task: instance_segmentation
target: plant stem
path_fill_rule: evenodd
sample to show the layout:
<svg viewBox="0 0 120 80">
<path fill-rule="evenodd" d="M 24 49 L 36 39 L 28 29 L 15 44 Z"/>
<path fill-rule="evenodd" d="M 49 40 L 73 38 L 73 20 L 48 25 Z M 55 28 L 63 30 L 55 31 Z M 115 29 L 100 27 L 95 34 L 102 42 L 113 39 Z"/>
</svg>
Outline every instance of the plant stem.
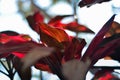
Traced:
<svg viewBox="0 0 120 80">
<path fill-rule="evenodd" d="M 6 58 L 7 66 L 9 67 L 7 68 L 6 65 L 0 60 L 0 63 L 2 64 L 3 67 L 5 68 L 5 70 L 7 71 L 7 73 L 3 72 L 1 69 L 0 72 L 7 76 L 10 78 L 10 80 L 13 80 L 14 76 L 15 75 L 16 71 L 13 72 L 14 69 L 13 69 L 13 66 L 11 66 L 11 63 L 12 63 L 11 60 L 8 60 Z M 7 74 L 7 73 L 9 73 Z"/>
</svg>

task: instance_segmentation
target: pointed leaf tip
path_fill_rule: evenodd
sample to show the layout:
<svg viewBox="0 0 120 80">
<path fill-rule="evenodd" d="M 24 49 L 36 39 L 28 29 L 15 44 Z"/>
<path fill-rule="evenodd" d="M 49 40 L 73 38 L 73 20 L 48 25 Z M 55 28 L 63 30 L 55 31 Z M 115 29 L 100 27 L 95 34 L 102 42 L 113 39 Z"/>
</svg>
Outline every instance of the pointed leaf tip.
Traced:
<svg viewBox="0 0 120 80">
<path fill-rule="evenodd" d="M 91 59 L 93 55 L 94 57 L 94 54 L 97 54 L 95 53 L 94 53 L 98 48 L 98 46 L 101 42 L 103 39 L 103 38 L 110 28 L 112 24 L 115 17 L 115 15 L 113 15 L 104 25 L 101 29 L 96 35 L 90 44 L 82 58 L 83 60 L 87 59 L 85 58 L 89 56 Z M 96 55 L 98 56 L 102 55 L 100 54 Z M 93 60 L 94 60 L 94 59 L 93 58 Z"/>
</svg>

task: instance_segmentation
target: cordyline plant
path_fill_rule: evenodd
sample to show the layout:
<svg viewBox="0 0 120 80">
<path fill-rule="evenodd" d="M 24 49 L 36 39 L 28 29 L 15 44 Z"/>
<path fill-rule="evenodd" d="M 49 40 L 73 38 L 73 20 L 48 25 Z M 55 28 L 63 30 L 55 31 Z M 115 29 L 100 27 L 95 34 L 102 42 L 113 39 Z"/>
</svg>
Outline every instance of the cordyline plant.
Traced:
<svg viewBox="0 0 120 80">
<path fill-rule="evenodd" d="M 105 38 L 105 34 L 109 31 L 112 25 L 115 15 L 112 16 L 104 25 L 91 42 L 84 54 L 83 57 L 81 54 L 83 49 L 86 44 L 85 40 L 84 39 L 71 36 L 64 31 L 67 29 L 76 32 L 81 32 L 94 33 L 93 31 L 75 21 L 66 24 L 61 22 L 63 18 L 72 16 L 74 15 L 70 15 L 58 16 L 52 19 L 47 23 L 44 22 L 44 17 L 38 12 L 37 11 L 34 15 L 30 16 L 27 17 L 27 20 L 32 30 L 33 29 L 38 34 L 40 38 L 39 42 L 34 41 L 30 36 L 22 34 L 19 34 L 15 32 L 9 31 L 4 31 L 0 33 L 0 58 L 5 58 L 11 60 L 12 62 L 13 67 L 15 68 L 19 75 L 22 80 L 30 80 L 31 78 L 31 71 L 30 66 L 34 66 L 38 69 L 49 72 L 55 74 L 62 80 L 85 80 L 86 76 L 87 73 L 92 66 L 100 59 L 108 55 L 113 54 L 114 54 L 116 49 L 120 47 L 120 37 L 113 37 Z M 1 72 L 3 73 L 7 75 L 9 75 L 2 71 Z M 12 76 L 11 80 L 14 78 Z M 12 69 L 6 70 L 9 70 L 8 71 Z"/>
</svg>

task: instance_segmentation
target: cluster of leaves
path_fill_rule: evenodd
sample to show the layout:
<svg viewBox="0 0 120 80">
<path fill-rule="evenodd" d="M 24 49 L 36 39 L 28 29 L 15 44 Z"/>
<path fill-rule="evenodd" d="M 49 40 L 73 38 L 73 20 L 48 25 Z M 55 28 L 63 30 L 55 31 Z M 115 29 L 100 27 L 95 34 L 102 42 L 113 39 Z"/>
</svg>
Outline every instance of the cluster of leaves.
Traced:
<svg viewBox="0 0 120 80">
<path fill-rule="evenodd" d="M 115 15 L 112 16 L 104 25 L 101 29 L 96 35 L 93 39 L 85 52 L 83 56 L 81 56 L 82 51 L 85 45 L 86 45 L 86 41 L 84 39 L 71 36 L 65 32 L 66 29 L 69 30 L 76 32 L 76 33 L 81 32 L 94 33 L 94 32 L 85 26 L 80 24 L 76 21 L 75 21 L 68 23 L 62 23 L 62 19 L 66 18 L 67 17 L 72 17 L 75 15 L 69 15 L 57 16 L 53 18 L 47 23 L 44 22 L 44 18 L 42 14 L 40 12 L 36 12 L 36 13 L 27 17 L 27 20 L 30 26 L 30 28 L 38 34 L 40 38 L 39 42 L 34 41 L 30 36 L 23 34 L 19 34 L 15 32 L 11 31 L 4 31 L 0 33 L 0 58 L 6 58 L 11 55 L 10 60 L 12 60 L 13 65 L 20 76 L 22 80 L 30 80 L 31 76 L 31 71 L 30 66 L 35 66 L 36 68 L 41 70 L 50 72 L 57 75 L 61 80 L 84 80 L 86 76 L 86 74 L 93 65 L 100 59 L 106 57 L 104 56 L 112 55 L 116 53 L 118 53 L 118 51 L 120 47 L 120 42 L 119 31 L 115 32 L 113 33 L 115 34 L 111 34 L 110 31 L 116 28 L 112 27 L 113 23 L 115 23 L 114 20 Z"/>
</svg>

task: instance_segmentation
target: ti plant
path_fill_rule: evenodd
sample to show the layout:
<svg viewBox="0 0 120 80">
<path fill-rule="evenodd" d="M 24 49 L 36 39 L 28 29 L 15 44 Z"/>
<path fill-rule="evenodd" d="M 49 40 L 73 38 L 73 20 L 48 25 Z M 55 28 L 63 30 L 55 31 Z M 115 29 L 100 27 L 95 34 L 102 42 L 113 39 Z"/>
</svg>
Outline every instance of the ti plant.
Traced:
<svg viewBox="0 0 120 80">
<path fill-rule="evenodd" d="M 72 36 L 71 36 L 64 30 L 69 30 L 73 31 L 77 33 L 80 32 L 91 33 L 93 34 L 94 32 L 85 26 L 81 24 L 79 24 L 76 20 L 72 22 L 68 23 L 62 23 L 62 19 L 66 18 L 67 17 L 74 17 L 74 15 L 60 15 L 53 18 L 47 23 L 44 22 L 44 18 L 40 12 L 35 12 L 35 14 L 31 15 L 26 18 L 30 26 L 30 28 L 38 34 L 40 39 L 38 42 L 33 39 L 28 35 L 24 34 L 18 34 L 17 32 L 9 31 L 4 31 L 0 33 L 0 58 L 6 58 L 8 64 L 9 70 L 5 66 L 1 60 L 1 62 L 4 67 L 8 71 L 9 75 L 1 71 L 4 74 L 9 76 L 11 80 L 12 80 L 15 73 L 17 71 L 21 79 L 22 80 L 30 80 L 31 78 L 31 66 L 33 66 L 38 69 L 40 70 L 47 71 L 51 73 L 55 74 L 62 80 L 85 80 L 87 72 L 89 71 L 98 60 L 107 56 L 114 55 L 120 47 L 120 37 L 118 36 L 114 37 L 115 35 L 119 35 L 119 33 L 112 34 L 112 35 L 108 37 L 109 30 L 112 28 L 112 25 L 114 21 L 115 15 L 114 15 L 105 23 L 101 29 L 95 36 L 88 47 L 83 56 L 81 55 L 82 51 L 86 44 L 86 43 L 85 39 L 80 38 Z M 16 71 L 14 73 L 13 71 L 13 67 L 14 67 Z M 12 67 L 10 66 L 11 64 L 9 61 L 12 61 Z M 10 58 L 8 57 L 13 56 Z"/>
</svg>

